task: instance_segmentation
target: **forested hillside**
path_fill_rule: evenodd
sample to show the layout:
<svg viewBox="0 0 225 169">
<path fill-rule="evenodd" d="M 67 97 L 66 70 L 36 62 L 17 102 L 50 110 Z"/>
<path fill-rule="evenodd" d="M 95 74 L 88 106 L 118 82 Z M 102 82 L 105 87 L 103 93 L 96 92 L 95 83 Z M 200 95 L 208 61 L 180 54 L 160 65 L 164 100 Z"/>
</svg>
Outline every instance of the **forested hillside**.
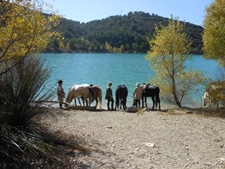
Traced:
<svg viewBox="0 0 225 169">
<path fill-rule="evenodd" d="M 60 50 L 76 52 L 133 52 L 146 53 L 149 49 L 149 44 L 147 38 L 151 39 L 155 31 L 155 25 L 159 26 L 160 24 L 164 25 L 168 25 L 168 19 L 154 14 L 150 15 L 149 13 L 139 12 L 130 12 L 126 15 L 122 16 L 112 16 L 105 19 L 100 20 L 96 20 L 86 23 L 82 23 L 66 19 L 62 19 L 60 24 L 58 25 L 56 29 L 63 34 L 64 38 L 63 40 L 52 39 L 48 46 L 48 49 Z M 192 53 L 197 54 L 201 54 L 202 42 L 202 37 L 201 35 L 204 29 L 200 26 L 185 22 L 185 29 L 189 38 L 192 43 Z"/>
</svg>

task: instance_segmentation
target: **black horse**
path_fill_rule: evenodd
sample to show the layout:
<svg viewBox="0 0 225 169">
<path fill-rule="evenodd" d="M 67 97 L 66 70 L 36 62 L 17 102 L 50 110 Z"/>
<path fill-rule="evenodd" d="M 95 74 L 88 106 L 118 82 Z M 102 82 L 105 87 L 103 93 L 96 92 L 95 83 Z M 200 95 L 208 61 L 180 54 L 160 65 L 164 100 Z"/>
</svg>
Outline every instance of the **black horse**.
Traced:
<svg viewBox="0 0 225 169">
<path fill-rule="evenodd" d="M 160 97 L 159 99 L 160 88 L 158 86 L 154 85 L 150 85 L 142 86 L 144 85 L 140 86 L 143 87 L 144 91 L 143 89 L 142 100 L 142 107 L 144 107 L 144 101 L 145 103 L 146 108 L 147 106 L 147 97 L 151 97 L 153 102 L 153 106 L 152 109 L 153 111 L 155 107 L 157 108 L 158 103 L 159 105 L 159 110 L 161 110 L 160 105 Z M 156 102 L 155 100 L 156 97 Z"/>
<path fill-rule="evenodd" d="M 119 105 L 121 110 L 121 103 L 123 106 L 123 110 L 125 110 L 127 108 L 126 105 L 127 98 L 128 94 L 128 90 L 126 86 L 124 85 L 119 85 L 118 87 L 117 85 L 115 96 L 116 94 L 116 102 L 115 111 L 117 107 L 119 110 Z"/>
</svg>

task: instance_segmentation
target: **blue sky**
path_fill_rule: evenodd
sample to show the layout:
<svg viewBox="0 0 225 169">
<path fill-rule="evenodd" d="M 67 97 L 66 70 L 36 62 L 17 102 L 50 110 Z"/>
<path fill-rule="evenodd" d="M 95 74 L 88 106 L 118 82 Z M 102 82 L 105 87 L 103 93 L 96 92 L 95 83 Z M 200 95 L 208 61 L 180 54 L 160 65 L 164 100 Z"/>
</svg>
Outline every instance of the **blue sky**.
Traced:
<svg viewBox="0 0 225 169">
<path fill-rule="evenodd" d="M 205 7 L 210 5 L 214 0 L 43 0 L 46 2 L 53 5 L 54 10 L 58 10 L 59 14 L 63 16 L 68 19 L 76 21 L 85 22 L 85 23 L 93 20 L 106 18 L 110 16 L 119 15 L 124 15 L 131 11 L 132 12 L 137 11 L 141 11 L 146 12 L 151 14 L 153 13 L 165 17 L 170 18 L 171 13 L 175 17 L 179 17 L 179 20 L 189 22 L 197 25 L 201 25 L 205 15 Z"/>
</svg>

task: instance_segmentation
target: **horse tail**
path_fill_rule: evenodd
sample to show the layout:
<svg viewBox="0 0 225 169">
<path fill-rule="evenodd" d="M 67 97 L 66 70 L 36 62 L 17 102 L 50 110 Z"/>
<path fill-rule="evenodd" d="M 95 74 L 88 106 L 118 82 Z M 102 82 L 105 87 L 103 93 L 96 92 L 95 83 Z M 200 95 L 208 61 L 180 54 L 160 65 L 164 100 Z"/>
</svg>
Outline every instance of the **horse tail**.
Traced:
<svg viewBox="0 0 225 169">
<path fill-rule="evenodd" d="M 102 106 L 102 91 L 100 87 L 99 98 L 99 105 L 101 109 Z"/>
</svg>

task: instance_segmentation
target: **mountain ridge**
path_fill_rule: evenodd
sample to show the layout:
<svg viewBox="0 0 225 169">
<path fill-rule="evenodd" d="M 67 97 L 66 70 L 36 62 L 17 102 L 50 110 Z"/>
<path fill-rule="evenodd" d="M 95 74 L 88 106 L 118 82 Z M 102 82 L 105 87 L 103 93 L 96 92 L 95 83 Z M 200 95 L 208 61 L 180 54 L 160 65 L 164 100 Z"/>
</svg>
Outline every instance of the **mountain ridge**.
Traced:
<svg viewBox="0 0 225 169">
<path fill-rule="evenodd" d="M 64 18 L 60 21 L 60 23 L 55 29 L 64 36 L 63 40 L 52 39 L 47 47 L 50 49 L 63 49 L 67 51 L 78 52 L 107 52 L 130 53 L 146 53 L 150 48 L 147 38 L 150 39 L 152 38 L 155 32 L 155 26 L 160 26 L 160 23 L 165 26 L 168 25 L 170 19 L 168 18 L 162 17 L 155 14 L 150 15 L 149 13 L 139 12 L 129 12 L 128 14 L 123 16 L 119 15 L 110 16 L 106 18 L 100 20 L 96 20 L 90 21 L 86 23 L 81 23 L 78 21 L 69 20 Z M 185 24 L 185 30 L 189 39 L 192 43 L 192 48 L 191 53 L 196 54 L 203 54 L 201 49 L 203 45 L 201 33 L 202 35 L 204 28 L 198 25 L 192 24 L 188 22 L 180 21 Z"/>
</svg>

